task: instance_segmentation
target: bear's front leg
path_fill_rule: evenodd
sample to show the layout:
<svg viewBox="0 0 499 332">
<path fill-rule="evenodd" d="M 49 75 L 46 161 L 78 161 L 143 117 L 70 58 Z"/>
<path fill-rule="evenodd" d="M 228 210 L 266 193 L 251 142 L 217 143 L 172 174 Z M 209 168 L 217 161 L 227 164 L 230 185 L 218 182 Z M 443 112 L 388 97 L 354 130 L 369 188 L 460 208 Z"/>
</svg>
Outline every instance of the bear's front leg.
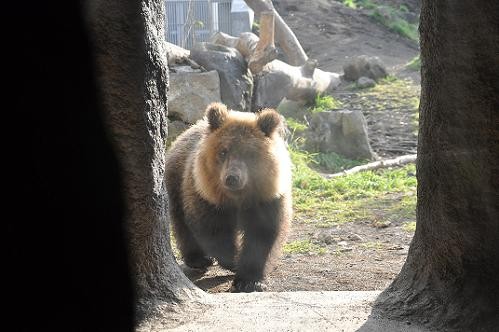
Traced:
<svg viewBox="0 0 499 332">
<path fill-rule="evenodd" d="M 282 198 L 269 202 L 259 203 L 247 209 L 240 211 L 239 220 L 244 233 L 242 250 L 239 257 L 236 275 L 231 290 L 233 292 L 244 292 L 263 291 L 263 286 L 261 282 L 265 276 L 265 272 L 271 258 L 272 253 L 280 234 L 282 218 Z"/>
<path fill-rule="evenodd" d="M 236 213 L 234 208 L 226 208 L 216 207 L 201 199 L 198 200 L 192 211 L 189 211 L 187 217 L 189 225 L 193 232 L 194 236 L 202 249 L 208 256 L 216 259 L 221 267 L 230 270 L 235 270 L 236 242 Z"/>
</svg>

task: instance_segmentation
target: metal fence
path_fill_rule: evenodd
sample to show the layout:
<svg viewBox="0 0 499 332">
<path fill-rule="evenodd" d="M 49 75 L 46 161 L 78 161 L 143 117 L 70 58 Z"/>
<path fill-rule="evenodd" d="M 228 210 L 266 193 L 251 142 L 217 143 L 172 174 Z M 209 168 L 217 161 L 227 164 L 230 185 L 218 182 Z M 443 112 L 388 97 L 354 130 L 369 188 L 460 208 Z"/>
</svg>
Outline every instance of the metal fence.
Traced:
<svg viewBox="0 0 499 332">
<path fill-rule="evenodd" d="M 232 0 L 166 0 L 167 30 L 167 41 L 187 49 L 191 49 L 194 43 L 208 40 L 215 31 L 219 31 L 231 34 L 231 6 Z"/>
</svg>

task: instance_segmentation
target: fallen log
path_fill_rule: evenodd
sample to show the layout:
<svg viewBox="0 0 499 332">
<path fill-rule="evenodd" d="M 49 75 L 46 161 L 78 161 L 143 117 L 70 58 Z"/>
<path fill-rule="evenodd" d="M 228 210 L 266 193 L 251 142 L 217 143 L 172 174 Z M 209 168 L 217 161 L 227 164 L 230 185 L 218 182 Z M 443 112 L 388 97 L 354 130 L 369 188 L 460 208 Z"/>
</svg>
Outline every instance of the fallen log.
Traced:
<svg viewBox="0 0 499 332">
<path fill-rule="evenodd" d="M 373 162 L 363 165 L 354 167 L 350 169 L 341 172 L 329 174 L 321 173 L 321 175 L 327 179 L 329 179 L 347 175 L 349 175 L 364 171 L 380 169 L 384 168 L 400 166 L 415 162 L 417 157 L 416 153 L 415 154 L 407 155 L 402 156 L 392 159 L 387 159 Z"/>
</svg>

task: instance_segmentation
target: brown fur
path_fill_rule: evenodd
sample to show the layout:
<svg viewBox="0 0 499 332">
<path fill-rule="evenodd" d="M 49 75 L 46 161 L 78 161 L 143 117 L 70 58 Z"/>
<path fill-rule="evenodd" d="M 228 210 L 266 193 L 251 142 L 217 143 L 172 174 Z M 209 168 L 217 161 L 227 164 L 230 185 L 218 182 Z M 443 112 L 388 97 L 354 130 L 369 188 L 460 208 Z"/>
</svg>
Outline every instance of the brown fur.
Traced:
<svg viewBox="0 0 499 332">
<path fill-rule="evenodd" d="M 216 258 L 221 266 L 237 271 L 233 291 L 247 291 L 260 290 L 260 283 L 286 237 L 292 215 L 291 200 L 291 165 L 285 142 L 280 135 L 282 123 L 280 116 L 273 110 L 267 109 L 255 114 L 230 111 L 222 104 L 215 103 L 208 105 L 205 118 L 180 135 L 168 152 L 166 166 L 166 180 L 170 201 L 170 213 L 178 247 L 187 265 L 202 268 L 211 264 L 211 258 Z M 235 186 L 242 185 L 242 189 L 227 189 L 230 175 L 237 180 Z M 242 241 L 237 240 L 242 234 Z"/>
</svg>

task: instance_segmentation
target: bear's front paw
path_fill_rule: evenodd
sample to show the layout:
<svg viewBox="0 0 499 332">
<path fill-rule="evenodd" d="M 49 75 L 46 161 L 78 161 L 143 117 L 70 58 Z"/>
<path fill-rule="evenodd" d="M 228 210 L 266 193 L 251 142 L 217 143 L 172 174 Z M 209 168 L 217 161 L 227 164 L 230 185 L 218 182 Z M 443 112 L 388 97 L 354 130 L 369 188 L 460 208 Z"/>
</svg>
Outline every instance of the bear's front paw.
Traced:
<svg viewBox="0 0 499 332">
<path fill-rule="evenodd" d="M 230 291 L 234 293 L 247 292 L 245 293 L 254 292 L 261 292 L 265 290 L 265 288 L 264 284 L 258 281 L 250 280 L 244 280 L 235 278 L 233 282 Z"/>
<path fill-rule="evenodd" d="M 214 264 L 214 262 L 212 258 L 205 256 L 190 256 L 184 258 L 184 263 L 189 267 L 195 269 L 205 270 L 206 269 L 210 266 Z"/>
</svg>

